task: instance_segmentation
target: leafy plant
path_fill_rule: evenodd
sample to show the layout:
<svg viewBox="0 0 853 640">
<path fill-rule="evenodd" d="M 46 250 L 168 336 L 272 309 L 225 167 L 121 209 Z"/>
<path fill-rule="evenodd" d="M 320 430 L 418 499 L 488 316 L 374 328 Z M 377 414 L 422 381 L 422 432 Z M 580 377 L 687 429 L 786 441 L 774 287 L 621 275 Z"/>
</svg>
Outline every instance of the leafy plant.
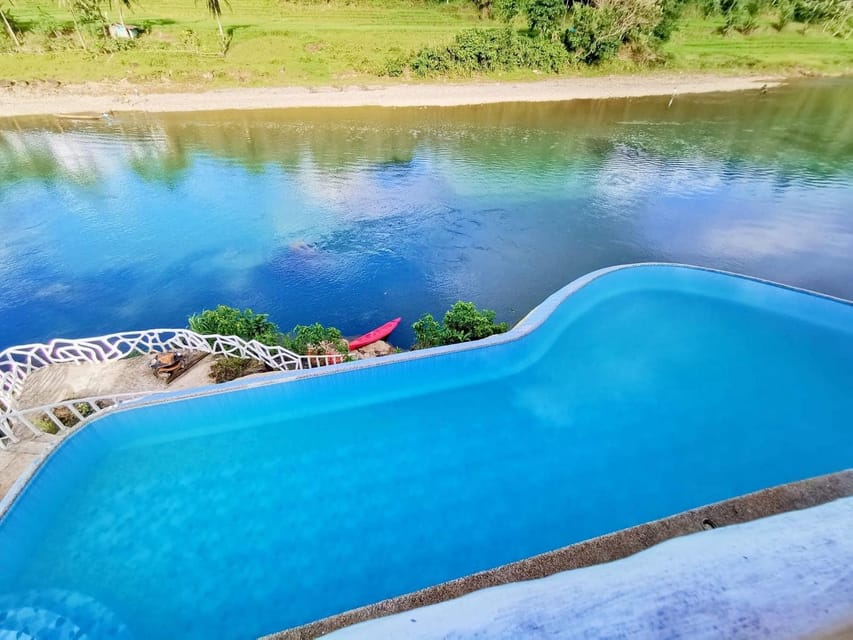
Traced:
<svg viewBox="0 0 853 640">
<path fill-rule="evenodd" d="M 508 23 L 513 21 L 516 17 L 526 12 L 529 0 L 495 0 L 494 7 L 497 17 Z"/>
<path fill-rule="evenodd" d="M 233 357 L 225 357 L 216 360 L 211 366 L 209 376 L 214 382 L 219 383 L 230 381 L 254 373 L 258 373 L 266 371 L 266 367 L 262 362 L 252 359 L 248 359 Z"/>
<path fill-rule="evenodd" d="M 74 404 L 74 408 L 85 418 L 93 414 L 95 410 L 92 405 L 87 402 L 79 402 Z"/>
<path fill-rule="evenodd" d="M 550 38 L 557 33 L 565 13 L 565 5 L 563 0 L 531 0 L 527 3 L 526 10 L 530 29 L 532 33 L 548 38 Z"/>
<path fill-rule="evenodd" d="M 676 7 L 670 6 L 668 15 L 664 13 L 663 0 L 599 0 L 594 6 L 583 4 L 574 4 L 569 14 L 570 27 L 563 33 L 563 43 L 579 63 L 595 64 L 614 58 L 623 44 L 629 44 L 636 48 L 649 48 L 668 37 L 675 22 Z"/>
<path fill-rule="evenodd" d="M 281 335 L 277 325 L 268 319 L 268 314 L 258 314 L 247 308 L 242 310 L 224 305 L 219 305 L 215 310 L 203 310 L 200 314 L 195 314 L 189 317 L 188 321 L 190 329 L 205 336 L 212 334 L 237 336 L 245 340 L 256 340 L 264 344 L 272 345 L 279 344 Z"/>
<path fill-rule="evenodd" d="M 480 339 L 507 331 L 508 327 L 506 323 L 494 323 L 496 312 L 489 310 L 480 310 L 471 302 L 457 301 L 445 315 L 443 322 L 447 337 L 452 341 L 447 343 L 461 342 Z"/>
<path fill-rule="evenodd" d="M 59 428 L 53 421 L 43 414 L 43 415 L 33 421 L 33 423 L 37 428 L 46 433 L 54 435 L 59 433 Z"/>
<path fill-rule="evenodd" d="M 686 0 L 662 0 L 661 5 L 661 17 L 652 32 L 653 37 L 659 41 L 664 42 L 670 39 L 671 35 L 677 28 L 677 24 L 680 17 Z"/>
<path fill-rule="evenodd" d="M 412 325 L 416 338 L 414 349 L 428 348 L 444 344 L 443 339 L 443 327 L 434 318 L 431 314 L 426 313 Z"/>
<path fill-rule="evenodd" d="M 445 313 L 442 324 L 438 323 L 431 314 L 425 314 L 412 325 L 416 338 L 415 349 L 425 348 L 442 345 L 455 344 L 484 338 L 507 331 L 508 326 L 505 322 L 495 323 L 495 312 L 490 310 L 480 310 L 471 302 L 458 301 Z"/>
<path fill-rule="evenodd" d="M 577 60 L 586 64 L 596 64 L 612 58 L 617 54 L 622 42 L 622 35 L 616 27 L 616 16 L 614 11 L 607 9 L 600 9 L 587 5 L 574 5 L 570 16 L 571 26 L 564 32 L 563 42 L 567 50 L 573 54 Z"/>
<path fill-rule="evenodd" d="M 470 29 L 459 32 L 449 46 L 433 48 L 423 48 L 411 56 L 406 65 L 416 75 L 423 77 L 451 73 L 466 74 L 489 71 L 528 68 L 555 72 L 568 65 L 568 55 L 561 45 L 545 39 L 520 36 L 508 27 L 503 29 Z"/>
<path fill-rule="evenodd" d="M 326 353 L 330 349 L 342 354 L 348 354 L 348 346 L 340 331 L 334 327 L 325 327 L 319 323 L 309 325 L 298 325 L 288 334 L 282 337 L 283 346 L 301 355 L 313 355 Z"/>
</svg>

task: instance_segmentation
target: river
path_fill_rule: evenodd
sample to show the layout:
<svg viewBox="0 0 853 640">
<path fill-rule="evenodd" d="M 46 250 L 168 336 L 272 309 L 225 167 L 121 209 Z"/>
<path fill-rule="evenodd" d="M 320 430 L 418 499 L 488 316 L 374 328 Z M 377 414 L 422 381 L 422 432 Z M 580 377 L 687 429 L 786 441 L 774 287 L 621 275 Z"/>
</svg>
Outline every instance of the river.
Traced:
<svg viewBox="0 0 853 640">
<path fill-rule="evenodd" d="M 187 315 L 221 303 L 267 313 L 283 329 L 319 321 L 354 336 L 399 315 L 404 321 L 391 340 L 405 349 L 413 340 L 410 324 L 426 311 L 439 317 L 455 300 L 471 300 L 512 324 L 552 292 L 578 276 L 603 266 L 646 261 L 690 263 L 740 272 L 853 300 L 853 78 L 806 80 L 762 91 L 627 99 L 437 108 L 368 108 L 237 111 L 166 115 L 122 114 L 94 121 L 40 117 L 0 119 L 0 347 L 60 337 L 80 337 L 142 328 L 186 326 Z"/>
</svg>

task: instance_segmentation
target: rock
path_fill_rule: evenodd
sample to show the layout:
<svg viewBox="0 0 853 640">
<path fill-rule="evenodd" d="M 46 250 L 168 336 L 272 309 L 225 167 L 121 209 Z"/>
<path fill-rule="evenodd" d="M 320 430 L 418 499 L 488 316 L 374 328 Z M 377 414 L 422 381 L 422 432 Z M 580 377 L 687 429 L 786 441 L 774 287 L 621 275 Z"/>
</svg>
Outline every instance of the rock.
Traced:
<svg viewBox="0 0 853 640">
<path fill-rule="evenodd" d="M 397 348 L 382 340 L 376 342 L 356 350 L 353 353 L 357 359 L 380 357 L 397 353 Z"/>
</svg>

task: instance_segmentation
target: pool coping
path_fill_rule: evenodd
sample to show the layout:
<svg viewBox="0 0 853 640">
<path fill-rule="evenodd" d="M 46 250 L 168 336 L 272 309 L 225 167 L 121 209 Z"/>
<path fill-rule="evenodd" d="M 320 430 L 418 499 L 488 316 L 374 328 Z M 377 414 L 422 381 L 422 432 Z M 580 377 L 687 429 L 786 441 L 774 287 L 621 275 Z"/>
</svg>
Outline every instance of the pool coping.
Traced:
<svg viewBox="0 0 853 640">
<path fill-rule="evenodd" d="M 203 386 L 194 389 L 157 393 L 124 403 L 116 408 L 82 424 L 60 440 L 54 442 L 45 453 L 35 458 L 0 499 L 0 522 L 22 494 L 31 480 L 40 472 L 48 458 L 90 425 L 119 412 L 130 411 L 140 407 L 164 404 L 243 390 L 293 382 L 323 376 L 339 375 L 348 372 L 478 349 L 485 349 L 498 345 L 517 341 L 533 332 L 547 320 L 559 306 L 574 294 L 597 279 L 613 272 L 636 268 L 661 267 L 702 271 L 755 282 L 853 306 L 853 301 L 830 295 L 761 278 L 703 266 L 679 263 L 655 262 L 642 262 L 604 267 L 579 277 L 550 295 L 528 313 L 508 331 L 479 340 L 400 353 L 382 357 L 355 361 L 313 369 L 277 372 L 266 374 L 261 377 Z"/>
<path fill-rule="evenodd" d="M 316 621 L 263 636 L 263 640 L 310 640 L 355 624 L 451 600 L 487 588 L 547 577 L 565 571 L 620 560 L 672 538 L 701 532 L 709 529 L 739 524 L 790 511 L 810 508 L 853 495 L 853 467 L 841 471 L 772 487 L 692 509 L 615 532 L 592 538 L 541 554 L 327 617 Z"/>
</svg>

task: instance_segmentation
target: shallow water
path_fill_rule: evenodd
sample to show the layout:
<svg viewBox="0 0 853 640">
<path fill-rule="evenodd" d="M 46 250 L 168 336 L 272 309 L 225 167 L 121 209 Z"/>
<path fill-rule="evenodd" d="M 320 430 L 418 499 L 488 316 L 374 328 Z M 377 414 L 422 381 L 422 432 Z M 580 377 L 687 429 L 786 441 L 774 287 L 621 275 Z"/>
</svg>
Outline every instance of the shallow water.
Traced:
<svg viewBox="0 0 853 640">
<path fill-rule="evenodd" d="M 393 340 L 406 348 L 413 341 L 409 325 L 424 311 L 439 315 L 457 299 L 473 300 L 512 324 L 553 290 L 598 267 L 641 261 L 672 261 L 714 266 L 853 299 L 853 95 L 853 79 L 803 82 L 771 91 L 685 96 L 640 99 L 417 109 L 316 109 L 151 116 L 126 114 L 104 122 L 71 122 L 44 117 L 0 121 L 0 346 L 150 327 L 184 326 L 190 313 L 222 303 L 268 312 L 284 329 L 317 320 L 356 335 L 401 314 L 405 319 Z"/>
</svg>

